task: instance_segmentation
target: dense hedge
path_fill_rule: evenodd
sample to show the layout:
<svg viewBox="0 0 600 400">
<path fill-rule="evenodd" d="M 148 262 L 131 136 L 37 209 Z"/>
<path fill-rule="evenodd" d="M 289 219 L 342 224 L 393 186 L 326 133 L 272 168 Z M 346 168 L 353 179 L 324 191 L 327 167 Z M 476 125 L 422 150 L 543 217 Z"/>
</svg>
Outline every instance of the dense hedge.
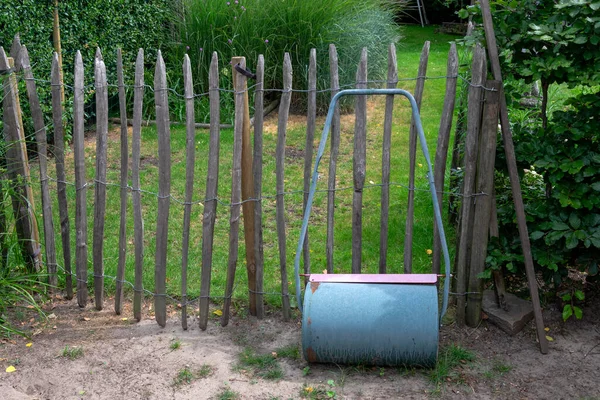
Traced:
<svg viewBox="0 0 600 400">
<path fill-rule="evenodd" d="M 116 82 L 115 53 L 117 48 L 122 48 L 125 65 L 133 66 L 138 47 L 146 49 L 146 60 L 153 65 L 157 50 L 166 43 L 170 32 L 171 1 L 165 0 L 59 0 L 59 13 L 64 70 L 64 81 L 68 85 L 73 83 L 73 63 L 77 50 L 81 51 L 85 67 L 85 84 L 93 83 L 93 60 L 96 48 L 100 47 L 106 61 L 109 82 Z M 36 78 L 49 80 L 53 54 L 53 0 L 18 0 L 9 2 L 0 2 L 0 45 L 8 52 L 15 34 L 19 34 L 23 45 L 27 46 Z M 38 90 L 47 123 L 51 121 L 50 85 L 39 81 Z M 133 68 L 125 67 L 126 80 L 132 82 Z M 72 102 L 72 94 L 66 89 L 66 106 L 68 111 Z M 94 91 L 88 91 L 87 95 L 90 99 Z M 26 132 L 31 134 L 33 130 L 26 127 Z M 28 115 L 25 103 L 24 115 Z"/>
</svg>

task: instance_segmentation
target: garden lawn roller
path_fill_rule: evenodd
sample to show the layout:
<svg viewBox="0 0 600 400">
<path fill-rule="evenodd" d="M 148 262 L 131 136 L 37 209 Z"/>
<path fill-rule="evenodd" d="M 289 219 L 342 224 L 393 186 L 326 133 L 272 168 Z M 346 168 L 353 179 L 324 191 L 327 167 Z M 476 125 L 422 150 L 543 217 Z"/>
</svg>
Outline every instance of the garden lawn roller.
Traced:
<svg viewBox="0 0 600 400">
<path fill-rule="evenodd" d="M 434 183 L 431 163 L 417 105 L 412 95 L 403 89 L 352 89 L 340 91 L 332 98 L 318 149 L 294 264 L 297 302 L 302 314 L 302 346 L 305 359 L 309 362 L 317 362 L 387 366 L 414 365 L 426 367 L 433 367 L 437 361 L 439 325 L 448 305 L 450 266 L 449 255 Z M 310 274 L 302 303 L 299 266 L 318 177 L 318 167 L 324 152 L 336 104 L 341 97 L 350 95 L 403 95 L 409 100 L 422 151 L 428 167 L 428 178 L 433 204 L 435 221 L 439 230 L 445 264 L 445 278 L 441 312 L 438 313 L 437 274 Z"/>
</svg>

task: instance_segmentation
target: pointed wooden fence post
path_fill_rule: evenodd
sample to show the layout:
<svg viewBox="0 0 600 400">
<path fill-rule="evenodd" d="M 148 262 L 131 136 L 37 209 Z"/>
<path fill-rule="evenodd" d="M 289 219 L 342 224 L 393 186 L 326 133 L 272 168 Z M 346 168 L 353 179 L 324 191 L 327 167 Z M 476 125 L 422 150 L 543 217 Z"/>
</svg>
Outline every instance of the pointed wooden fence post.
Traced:
<svg viewBox="0 0 600 400">
<path fill-rule="evenodd" d="M 99 48 L 97 50 L 95 60 L 96 113 L 96 166 L 95 191 L 94 212 L 93 245 L 94 284 L 95 306 L 96 310 L 102 310 L 104 297 L 104 262 L 103 257 L 106 202 L 107 147 L 108 125 L 108 97 L 106 71 L 105 65 Z"/>
<path fill-rule="evenodd" d="M 361 274 L 362 254 L 362 215 L 363 199 L 362 192 L 364 185 L 366 170 L 366 126 L 367 120 L 366 107 L 367 95 L 356 96 L 355 115 L 354 145 L 353 154 L 353 180 L 354 186 L 352 208 L 352 274 Z M 356 76 L 356 89 L 367 89 L 367 48 L 363 48 Z"/>
<path fill-rule="evenodd" d="M 63 104 L 61 100 L 61 90 L 64 86 L 60 79 L 58 54 L 54 53 L 52 65 L 51 78 L 52 111 L 53 115 L 54 139 L 54 151 L 57 181 L 57 192 L 63 254 L 67 299 L 71 299 L 73 295 L 71 247 L 70 219 L 68 211 L 68 206 L 66 190 L 66 179 L 64 155 L 64 142 L 63 109 Z"/>
<path fill-rule="evenodd" d="M 183 62 L 183 71 L 186 108 L 186 174 L 185 197 L 183 229 L 182 250 L 181 289 L 182 318 L 181 316 L 182 329 L 187 330 L 187 273 L 189 249 L 189 242 L 191 217 L 193 194 L 194 170 L 195 160 L 195 128 L 194 95 L 192 74 L 189 56 L 185 54 Z"/>
<path fill-rule="evenodd" d="M 417 141 L 417 134 L 415 124 L 411 117 L 411 124 L 409 140 L 409 185 L 407 212 L 405 230 L 404 253 L 404 273 L 412 273 L 412 252 L 414 225 L 414 200 L 415 178 L 416 155 Z M 415 100 L 420 111 L 423 94 L 428 62 L 430 46 L 430 42 L 426 40 L 421 54 L 414 96 Z"/>
<path fill-rule="evenodd" d="M 434 179 L 437 195 L 437 200 L 441 211 L 442 210 L 444 183 L 450 136 L 455 106 L 458 71 L 458 57 L 456 48 L 456 44 L 452 41 L 448 56 L 446 79 L 446 88 L 442 113 L 438 135 L 434 166 Z M 432 265 L 432 273 L 436 274 L 440 274 L 441 253 L 442 251 L 438 227 L 434 222 L 433 262 Z M 449 276 L 444 279 L 450 279 Z"/>
<path fill-rule="evenodd" d="M 134 255 L 135 259 L 134 276 L 134 293 L 133 308 L 134 318 L 139 322 L 141 319 L 141 307 L 143 291 L 143 271 L 144 229 L 141 202 L 140 183 L 141 130 L 142 110 L 144 91 L 144 54 L 143 49 L 139 49 L 135 65 L 134 92 L 133 118 L 132 131 L 132 194 L 134 229 Z"/>
<path fill-rule="evenodd" d="M 52 292 L 58 285 L 55 240 L 52 209 L 52 202 L 50 197 L 47 170 L 47 142 L 46 129 L 44 123 L 44 117 L 41 109 L 35 81 L 33 75 L 27 49 L 24 45 L 20 51 L 20 61 L 26 83 L 28 97 L 36 135 L 40 173 L 41 195 L 43 215 L 43 221 L 45 244 L 45 251 L 49 286 Z"/>
<path fill-rule="evenodd" d="M 168 228 L 170 201 L 171 162 L 170 130 L 168 100 L 168 90 L 165 65 L 160 49 L 157 56 L 154 80 L 155 99 L 158 141 L 158 170 L 159 178 L 158 201 L 156 235 L 155 274 L 155 290 L 154 297 L 156 322 L 163 328 L 166 324 L 166 273 L 168 238 Z"/>
<path fill-rule="evenodd" d="M 124 79 L 122 53 L 121 49 L 117 49 L 117 69 L 118 93 L 120 116 L 120 151 L 121 155 L 120 176 L 120 214 L 119 237 L 119 255 L 117 269 L 115 296 L 115 313 L 120 316 L 122 309 L 123 287 L 125 272 L 127 241 L 127 209 L 128 187 L 129 160 L 128 153 L 128 141 L 127 112 Z"/>
<path fill-rule="evenodd" d="M 379 273 L 384 275 L 387 271 L 387 259 L 388 243 L 389 221 L 389 195 L 390 173 L 391 139 L 394 105 L 394 96 L 389 94 L 386 98 L 386 102 L 384 120 L 384 127 L 382 149 L 382 175 L 381 198 L 381 214 L 380 247 Z M 387 88 L 397 88 L 398 79 L 396 49 L 393 43 L 388 47 L 388 63 Z"/>
<path fill-rule="evenodd" d="M 334 260 L 333 256 L 334 240 L 334 225 L 336 180 L 337 160 L 339 151 L 340 129 L 340 106 L 337 102 L 331 125 L 330 154 L 330 159 L 328 173 L 327 215 L 327 230 L 326 247 L 327 273 L 334 273 Z M 329 49 L 331 99 L 340 91 L 339 76 L 338 57 L 335 45 L 330 44 Z"/>
<path fill-rule="evenodd" d="M 219 161 L 220 125 L 220 107 L 219 74 L 218 57 L 215 51 L 212 56 L 209 72 L 210 129 L 208 162 L 206 186 L 206 199 L 204 203 L 202 240 L 202 255 L 201 282 L 199 306 L 199 325 L 200 329 L 205 330 L 207 326 L 210 298 L 211 270 L 212 266 L 214 231 L 217 208 Z"/>
<path fill-rule="evenodd" d="M 75 219 L 76 231 L 76 268 L 77 290 L 77 299 L 79 307 L 86 307 L 88 293 L 87 288 L 87 266 L 88 262 L 87 258 L 88 254 L 87 241 L 87 188 L 85 164 L 84 141 L 84 70 L 82 58 L 80 51 L 77 51 L 75 59 L 74 85 L 73 116 L 73 131 L 75 174 L 76 200 L 76 215 Z"/>
</svg>

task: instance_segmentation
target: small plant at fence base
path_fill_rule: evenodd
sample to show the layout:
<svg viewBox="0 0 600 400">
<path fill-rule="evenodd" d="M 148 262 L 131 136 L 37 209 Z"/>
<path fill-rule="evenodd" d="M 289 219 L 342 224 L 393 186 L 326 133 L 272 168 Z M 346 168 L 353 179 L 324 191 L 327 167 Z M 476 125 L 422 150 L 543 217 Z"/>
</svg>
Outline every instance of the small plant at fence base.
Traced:
<svg viewBox="0 0 600 400">
<path fill-rule="evenodd" d="M 203 364 L 199 369 L 195 370 L 188 366 L 182 367 L 177 373 L 173 380 L 173 386 L 179 386 L 187 384 L 191 384 L 193 381 L 206 378 L 213 374 L 214 368 L 207 364 Z"/>
<path fill-rule="evenodd" d="M 84 355 L 83 350 L 81 347 L 71 347 L 67 344 L 64 349 L 62 351 L 60 355 L 61 356 L 65 358 L 67 358 L 71 360 L 74 360 L 83 356 Z"/>
</svg>

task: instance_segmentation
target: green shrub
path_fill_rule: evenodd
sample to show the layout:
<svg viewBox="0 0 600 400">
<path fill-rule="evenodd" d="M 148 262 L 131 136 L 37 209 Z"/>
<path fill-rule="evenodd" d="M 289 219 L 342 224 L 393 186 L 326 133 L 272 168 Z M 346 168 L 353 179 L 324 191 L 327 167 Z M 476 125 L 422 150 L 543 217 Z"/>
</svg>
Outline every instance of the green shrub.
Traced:
<svg viewBox="0 0 600 400">
<path fill-rule="evenodd" d="M 282 68 L 284 53 L 289 51 L 293 66 L 293 88 L 306 89 L 309 54 L 311 48 L 316 48 L 318 63 L 318 89 L 326 89 L 329 85 L 329 71 L 328 48 L 331 42 L 338 48 L 341 84 L 353 84 L 362 47 L 367 47 L 369 51 L 369 79 L 379 79 L 384 78 L 388 44 L 398 41 L 398 28 L 394 21 L 392 1 L 376 0 L 347 0 L 323 1 L 301 0 L 286 1 L 272 0 L 185 0 L 183 6 L 180 28 L 180 42 L 171 56 L 180 64 L 184 53 L 188 53 L 195 68 L 194 75 L 198 93 L 207 91 L 208 70 L 212 53 L 218 52 L 222 75 L 221 88 L 231 88 L 229 59 L 234 56 L 245 56 L 249 68 L 254 69 L 260 53 L 265 56 L 265 88 L 282 88 Z M 319 98 L 321 111 L 327 106 L 329 94 L 325 93 Z M 293 103 L 298 107 L 302 107 L 305 96 L 296 96 Z"/>
</svg>

